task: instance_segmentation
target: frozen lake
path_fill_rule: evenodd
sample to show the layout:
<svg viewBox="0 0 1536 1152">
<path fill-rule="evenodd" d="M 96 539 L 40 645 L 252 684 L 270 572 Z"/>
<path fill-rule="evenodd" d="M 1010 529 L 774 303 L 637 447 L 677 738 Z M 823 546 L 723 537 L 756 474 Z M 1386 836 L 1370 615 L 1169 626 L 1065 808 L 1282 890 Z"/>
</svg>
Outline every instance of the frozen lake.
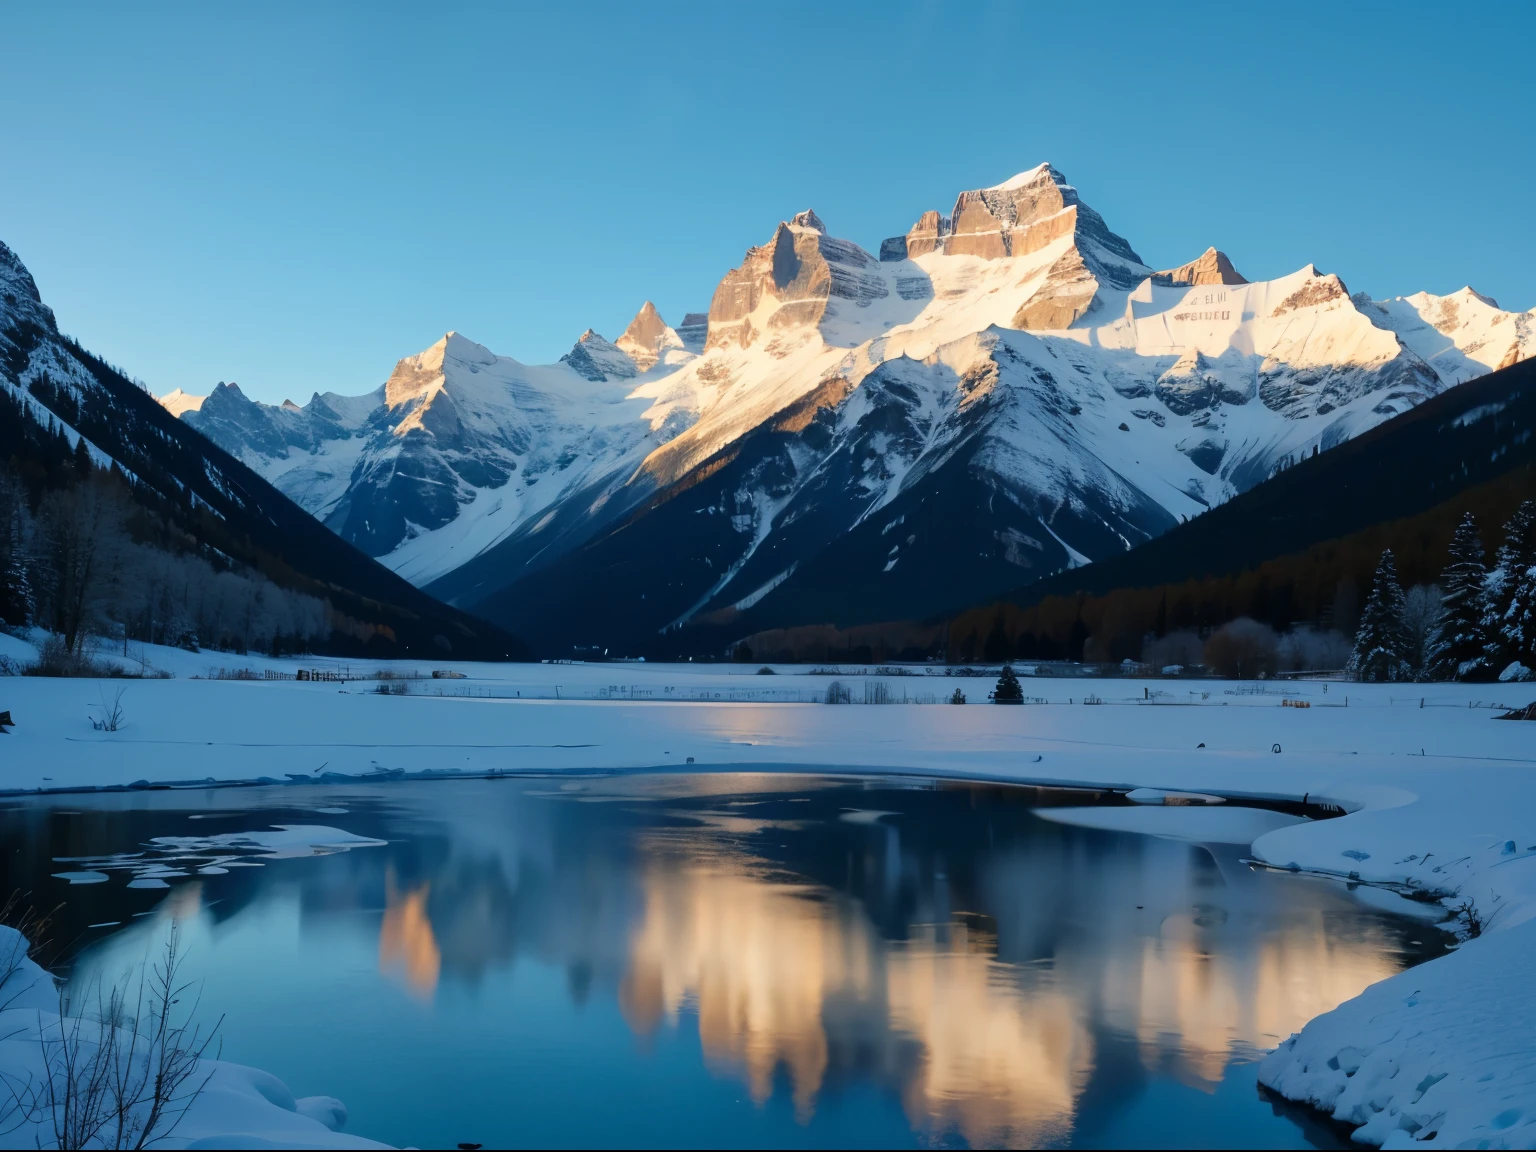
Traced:
<svg viewBox="0 0 1536 1152">
<path fill-rule="evenodd" d="M 1326 881 L 1248 869 L 1230 809 L 1180 809 L 1179 840 L 1120 830 L 1093 793 L 890 778 L 728 772 L 159 791 L 10 799 L 0 817 L 0 841 L 14 884 L 44 906 L 63 900 L 53 936 L 73 945 L 73 983 L 113 978 L 155 950 L 174 916 L 181 921 L 206 1020 L 223 1016 L 224 1058 L 270 1070 L 299 1093 L 333 1093 L 349 1105 L 348 1131 L 397 1144 L 764 1146 L 1039 1145 L 1059 1147 L 1343 1147 L 1341 1132 L 1257 1089 L 1254 1060 L 1310 1020 L 1383 978 L 1444 951 L 1430 923 Z M 330 828 L 266 836 L 277 825 Z"/>
</svg>

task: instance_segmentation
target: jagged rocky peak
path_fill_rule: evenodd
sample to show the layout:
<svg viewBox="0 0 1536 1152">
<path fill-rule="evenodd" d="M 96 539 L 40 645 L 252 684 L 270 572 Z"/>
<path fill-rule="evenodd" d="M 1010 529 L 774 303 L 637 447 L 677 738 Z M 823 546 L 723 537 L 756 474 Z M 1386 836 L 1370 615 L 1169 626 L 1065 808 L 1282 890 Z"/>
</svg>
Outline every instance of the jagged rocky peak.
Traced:
<svg viewBox="0 0 1536 1152">
<path fill-rule="evenodd" d="M 1250 282 L 1237 271 L 1226 254 L 1209 246 L 1200 257 L 1177 268 L 1158 272 L 1153 277 L 1155 283 L 1165 286 L 1193 286 L 1211 284 L 1245 284 Z"/>
<path fill-rule="evenodd" d="M 1051 331 L 1072 326 L 1094 306 L 1102 285 L 1126 291 L 1153 273 L 1124 239 L 1109 230 L 1102 217 L 1081 201 L 1075 188 L 1050 164 L 1041 164 L 992 187 L 960 192 L 949 218 L 931 210 L 922 214 L 907 234 L 881 243 L 882 261 L 914 259 L 934 254 L 992 260 L 1029 258 L 1024 275 L 1038 278 L 1039 287 L 1020 306 L 1011 323 L 1016 328 Z"/>
<path fill-rule="evenodd" d="M 253 454 L 270 459 L 285 458 L 291 448 L 311 451 L 317 443 L 314 433 L 298 408 L 268 406 L 247 398 L 236 382 L 220 382 L 205 398 L 189 397 L 182 393 L 182 398 L 199 402 L 178 408 L 171 406 L 177 393 L 161 398 L 161 402 L 179 417 L 210 438 L 240 455 Z"/>
<path fill-rule="evenodd" d="M 685 348 L 685 343 L 676 331 L 666 324 L 651 301 L 646 301 L 619 339 L 615 342 L 615 346 L 629 357 L 640 372 L 648 371 L 663 357 L 669 348 Z"/>
<path fill-rule="evenodd" d="M 601 382 L 632 378 L 640 372 L 635 361 L 617 346 L 589 328 L 581 335 L 571 351 L 561 358 L 561 362 L 583 377 L 594 382 Z"/>
<path fill-rule="evenodd" d="M 34 279 L 19 257 L 4 243 L 0 241 L 0 311 L 8 313 L 13 320 L 33 323 L 49 331 L 57 331 L 53 311 L 43 304 Z"/>
<path fill-rule="evenodd" d="M 808 209 L 795 215 L 790 222 L 792 227 L 809 229 L 823 234 L 827 232 L 824 224 L 813 210 Z"/>
<path fill-rule="evenodd" d="M 943 217 L 935 210 L 928 210 L 921 214 L 917 221 L 905 236 L 889 238 L 882 242 L 880 256 L 881 261 L 901 260 L 928 254 L 940 248 L 949 230 L 949 220 Z"/>
<path fill-rule="evenodd" d="M 932 210 L 923 213 L 905 236 L 893 238 L 882 243 L 882 260 L 906 259 L 937 251 L 947 255 L 968 255 L 991 259 L 1028 255 L 1069 234 L 1079 234 L 1078 239 L 1091 241 L 1105 252 L 1090 255 L 1111 257 L 1110 262 L 1145 267 L 1125 240 L 1109 231 L 1100 216 L 1080 200 L 1076 190 L 1062 174 L 1046 162 L 992 187 L 961 192 L 948 218 Z"/>
<path fill-rule="evenodd" d="M 706 347 L 749 346 L 766 330 L 814 326 L 832 309 L 834 300 L 847 300 L 861 306 L 888 294 L 883 280 L 874 269 L 875 259 L 856 244 L 829 236 L 822 221 L 809 209 L 780 224 L 768 244 L 749 249 L 741 265 L 725 275 L 715 291 L 709 311 Z"/>
<path fill-rule="evenodd" d="M 450 364 L 458 363 L 469 367 L 492 365 L 497 358 L 489 349 L 451 330 L 426 350 L 398 361 L 385 385 L 384 394 L 385 404 L 391 409 L 429 396 L 444 384 Z"/>
</svg>

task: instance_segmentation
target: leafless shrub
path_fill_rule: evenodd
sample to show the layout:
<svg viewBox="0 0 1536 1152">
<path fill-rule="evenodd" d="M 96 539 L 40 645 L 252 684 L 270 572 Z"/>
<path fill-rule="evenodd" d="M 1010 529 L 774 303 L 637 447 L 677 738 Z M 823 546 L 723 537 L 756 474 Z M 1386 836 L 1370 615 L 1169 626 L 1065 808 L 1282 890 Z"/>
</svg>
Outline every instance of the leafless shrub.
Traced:
<svg viewBox="0 0 1536 1152">
<path fill-rule="evenodd" d="M 827 687 L 825 697 L 825 704 L 852 704 L 852 694 L 850 689 L 840 681 L 833 680 Z"/>
<path fill-rule="evenodd" d="M 250 667 L 233 668 L 210 666 L 208 679 L 226 681 L 260 681 L 266 679 L 264 673 Z"/>
<path fill-rule="evenodd" d="M 171 1140 L 181 1120 L 214 1074 L 202 1064 L 213 1048 L 221 1019 L 206 1035 L 194 1021 L 198 1003 L 175 1011 L 192 987 L 179 976 L 182 963 L 179 928 L 173 926 L 159 961 L 142 965 L 136 977 L 103 991 L 98 983 L 85 992 L 84 1011 L 73 1013 L 67 989 L 60 989 L 57 1021 L 45 1021 L 40 1031 L 41 1074 L 5 1078 L 18 1126 L 25 1123 L 37 1126 L 39 1136 L 50 1133 L 57 1148 L 145 1149 Z"/>
<path fill-rule="evenodd" d="M 87 651 L 71 647 L 62 635 L 53 632 L 40 645 L 37 660 L 25 667 L 23 674 L 44 677 L 91 677 L 98 678 L 112 675 L 115 669 L 93 659 Z"/>
<path fill-rule="evenodd" d="M 126 726 L 126 717 L 121 702 L 127 687 L 118 687 L 110 703 L 106 697 L 104 688 L 98 688 L 101 699 L 100 707 L 100 717 L 91 717 L 92 727 L 99 731 L 116 732 Z"/>
<path fill-rule="evenodd" d="M 876 680 L 864 680 L 864 704 L 888 704 L 892 702 L 890 687 L 882 681 Z"/>
</svg>

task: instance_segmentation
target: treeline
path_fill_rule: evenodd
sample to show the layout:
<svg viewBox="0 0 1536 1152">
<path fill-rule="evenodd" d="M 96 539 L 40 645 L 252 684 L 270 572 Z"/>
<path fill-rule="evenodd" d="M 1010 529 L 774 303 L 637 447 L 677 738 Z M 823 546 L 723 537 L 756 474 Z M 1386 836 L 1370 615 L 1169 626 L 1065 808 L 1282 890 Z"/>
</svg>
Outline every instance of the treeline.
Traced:
<svg viewBox="0 0 1536 1152">
<path fill-rule="evenodd" d="M 1401 656 L 1409 675 L 1453 676 L 1432 654 L 1442 613 L 1485 593 L 1466 593 L 1458 536 L 1467 518 L 1495 551 L 1479 579 L 1492 583 L 1520 566 L 1517 516 L 1523 503 L 1536 498 L 1536 467 L 1523 464 L 1419 514 L 1385 522 L 1232 573 L 1092 594 L 1052 595 L 1024 604 L 1007 601 L 969 610 L 949 620 L 904 621 L 840 628 L 821 624 L 753 634 L 732 649 L 736 659 L 781 662 L 873 663 L 943 659 L 956 663 L 1020 660 L 1119 664 L 1127 659 L 1154 669 L 1202 665 L 1222 675 L 1242 677 L 1302 670 L 1344 670 L 1351 662 L 1364 608 L 1378 582 L 1375 576 L 1383 551 L 1392 551 L 1403 599 Z M 1495 653 L 1456 676 L 1497 678 L 1512 661 Z M 1478 623 L 1484 646 L 1493 620 Z"/>
<path fill-rule="evenodd" d="M 1124 587 L 1099 595 L 1053 595 L 1025 605 L 1007 602 L 966 611 L 949 622 L 944 655 L 956 661 L 1020 659 L 1188 664 L 1197 650 L 1203 663 L 1205 642 L 1239 619 L 1261 623 L 1277 637 L 1276 668 L 1339 668 L 1348 657 L 1382 552 L 1392 550 L 1411 611 L 1414 636 L 1426 638 L 1425 613 L 1437 610 L 1437 599 L 1459 525 L 1469 513 L 1478 525 L 1509 525 L 1523 502 L 1536 496 L 1536 469 L 1524 465 L 1415 516 L 1385 522 L 1237 572 L 1144 587 Z M 894 630 L 910 634 L 909 625 Z M 1421 667 L 1427 656 L 1415 657 Z"/>
<path fill-rule="evenodd" d="M 72 444 L 58 423 L 28 420 L 8 424 L 9 437 L 29 436 L 26 454 L 13 454 L 0 472 L 0 623 L 10 626 L 39 625 L 59 637 L 48 653 L 53 672 L 88 667 L 91 637 L 106 638 L 127 648 L 129 641 L 276 653 L 302 651 L 332 631 L 331 613 L 326 601 L 279 587 L 260 573 L 242 568 L 177 531 L 133 499 L 131 484 L 115 466 L 99 468 L 83 438 Z M 0 392 L 0 409 L 17 407 L 21 401 Z M 13 414 L 0 410 L 0 422 Z"/>
</svg>

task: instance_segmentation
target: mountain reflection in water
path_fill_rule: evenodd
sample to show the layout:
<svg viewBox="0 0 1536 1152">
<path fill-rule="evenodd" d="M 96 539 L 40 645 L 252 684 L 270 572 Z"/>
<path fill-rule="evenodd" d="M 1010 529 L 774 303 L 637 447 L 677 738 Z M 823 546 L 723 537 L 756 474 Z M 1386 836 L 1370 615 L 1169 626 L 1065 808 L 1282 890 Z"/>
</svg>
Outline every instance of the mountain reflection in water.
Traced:
<svg viewBox="0 0 1536 1152">
<path fill-rule="evenodd" d="M 1034 818 L 1032 806 L 1083 802 L 1082 797 L 1025 789 L 740 774 L 306 789 L 306 804 L 344 804 L 349 814 L 326 819 L 389 844 L 181 882 L 160 907 L 206 924 L 190 934 L 209 1004 L 220 1012 L 217 972 L 246 918 L 293 916 L 294 948 L 376 951 L 369 1012 L 394 1013 L 392 987 L 440 1018 L 443 1031 L 487 1029 L 492 1050 L 501 1005 L 526 961 L 562 973 L 568 1013 L 613 1004 L 638 1046 L 626 1059 L 643 1063 L 693 1026 L 709 1073 L 741 1084 L 759 1109 L 786 1088 L 796 1120 L 812 1127 L 826 1101 L 859 1088 L 886 1093 L 920 1143 L 960 1139 L 972 1145 L 1090 1143 L 1092 1126 L 1154 1080 L 1214 1091 L 1232 1064 L 1274 1046 L 1307 1020 L 1429 953 L 1426 930 L 1362 907 L 1343 888 L 1248 870 L 1236 849 L 1079 828 Z M 294 788 L 206 795 L 226 830 L 278 823 L 295 810 Z M 143 918 L 83 954 L 76 973 L 110 973 L 142 952 L 164 916 Z M 92 850 L 130 850 L 142 827 L 178 831 L 188 802 L 161 796 L 112 812 L 129 834 Z M 148 901 L 153 894 L 103 884 L 67 890 L 80 915 L 106 919 L 101 902 Z M 409 1135 L 367 1127 L 368 1102 L 350 1097 L 355 1131 L 399 1141 Z M 558 1023 L 540 1033 L 540 1044 L 560 1045 Z M 241 1059 L 235 1020 L 225 1054 Z M 517 1108 L 541 1106 L 531 1087 Z M 451 1035 L 434 1059 L 453 1060 Z"/>
</svg>

